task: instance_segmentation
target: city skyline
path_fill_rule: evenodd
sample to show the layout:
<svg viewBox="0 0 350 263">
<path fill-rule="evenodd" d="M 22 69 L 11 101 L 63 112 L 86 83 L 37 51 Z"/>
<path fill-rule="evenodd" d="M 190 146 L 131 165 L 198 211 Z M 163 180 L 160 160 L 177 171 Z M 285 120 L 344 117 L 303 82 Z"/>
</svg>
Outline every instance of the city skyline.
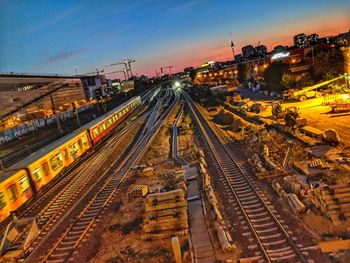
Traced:
<svg viewBox="0 0 350 263">
<path fill-rule="evenodd" d="M 141 1 L 129 4 L 120 2 L 116 4 L 109 1 L 99 4 L 95 1 L 64 1 L 47 3 L 42 1 L 21 2 L 15 1 L 1 1 L 1 33 L 3 37 L 1 51 L 0 71 L 5 72 L 13 71 L 20 72 L 74 74 L 74 66 L 77 66 L 79 73 L 89 72 L 110 63 L 126 58 L 136 59 L 133 69 L 135 73 L 154 75 L 156 68 L 173 65 L 176 72 L 187 66 L 197 66 L 208 60 L 223 61 L 231 58 L 230 40 L 230 31 L 235 45 L 236 54 L 241 53 L 241 48 L 249 44 L 256 46 L 259 41 L 270 50 L 277 45 L 292 45 L 293 36 L 300 33 L 310 34 L 316 33 L 323 37 L 349 31 L 350 21 L 349 15 L 350 5 L 347 1 L 309 1 L 305 3 L 300 1 L 284 4 L 269 0 L 263 4 L 256 1 L 238 4 L 222 2 L 218 5 L 207 1 L 181 1 L 175 2 Z M 122 66 L 110 70 L 122 70 Z"/>
</svg>

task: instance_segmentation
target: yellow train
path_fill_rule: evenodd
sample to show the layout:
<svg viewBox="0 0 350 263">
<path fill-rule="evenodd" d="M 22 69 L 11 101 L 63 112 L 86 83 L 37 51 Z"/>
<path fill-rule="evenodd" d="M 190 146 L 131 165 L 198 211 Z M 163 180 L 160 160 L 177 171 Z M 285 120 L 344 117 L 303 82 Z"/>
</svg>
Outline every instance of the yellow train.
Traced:
<svg viewBox="0 0 350 263">
<path fill-rule="evenodd" d="M 14 211 L 30 199 L 33 195 L 57 176 L 61 174 L 63 170 L 76 161 L 77 159 L 105 137 L 109 133 L 129 114 L 142 102 L 139 96 L 131 99 L 75 131 L 42 148 L 31 155 L 0 172 L 0 222 L 9 216 L 10 212 Z"/>
</svg>

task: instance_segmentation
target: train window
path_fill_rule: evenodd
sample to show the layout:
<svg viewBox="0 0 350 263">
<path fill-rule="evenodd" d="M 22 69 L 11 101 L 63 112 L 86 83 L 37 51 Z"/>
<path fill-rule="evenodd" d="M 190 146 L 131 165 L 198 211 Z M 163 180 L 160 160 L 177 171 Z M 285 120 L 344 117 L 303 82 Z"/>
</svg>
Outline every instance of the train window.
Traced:
<svg viewBox="0 0 350 263">
<path fill-rule="evenodd" d="M 9 186 L 7 190 L 9 198 L 10 201 L 14 201 L 16 198 L 17 200 L 17 198 L 19 194 L 16 184 L 12 184 L 14 185 Z"/>
<path fill-rule="evenodd" d="M 82 137 L 82 142 L 85 149 L 88 149 L 89 148 L 88 141 L 86 137 Z"/>
<path fill-rule="evenodd" d="M 72 159 L 76 159 L 77 155 L 77 151 L 78 151 L 76 143 L 73 144 L 68 147 L 68 148 L 70 155 L 74 158 Z"/>
<path fill-rule="evenodd" d="M 82 149 L 83 148 L 82 141 L 80 138 L 78 141 L 78 145 L 79 149 Z"/>
<path fill-rule="evenodd" d="M 6 206 L 6 202 L 4 201 L 4 197 L 3 192 L 0 192 L 0 209 L 4 208 Z"/>
<path fill-rule="evenodd" d="M 33 177 L 33 180 L 36 181 L 40 180 L 41 179 L 40 168 L 35 168 L 37 169 L 34 169 L 32 173 Z"/>
<path fill-rule="evenodd" d="M 97 137 L 99 134 L 97 129 L 94 129 L 93 132 L 94 137 Z"/>
<path fill-rule="evenodd" d="M 50 170 L 49 166 L 47 162 L 44 162 L 42 165 L 43 174 L 46 176 L 48 176 L 50 174 Z"/>
<path fill-rule="evenodd" d="M 28 176 L 23 176 L 19 179 L 19 183 L 22 190 L 23 191 L 29 188 L 30 184 L 29 186 L 29 181 L 27 177 Z"/>
<path fill-rule="evenodd" d="M 61 153 L 60 153 L 58 154 L 57 154 L 50 158 L 50 165 L 53 170 L 55 170 L 63 164 L 63 158 Z"/>
<path fill-rule="evenodd" d="M 67 161 L 69 157 L 67 149 L 63 149 L 63 152 L 62 150 L 64 160 Z"/>
</svg>

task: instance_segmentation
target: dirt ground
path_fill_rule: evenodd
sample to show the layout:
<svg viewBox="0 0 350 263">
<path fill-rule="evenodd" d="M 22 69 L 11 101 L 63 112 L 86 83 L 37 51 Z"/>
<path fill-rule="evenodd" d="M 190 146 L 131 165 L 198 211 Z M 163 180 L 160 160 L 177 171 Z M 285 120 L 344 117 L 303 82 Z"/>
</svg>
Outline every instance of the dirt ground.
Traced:
<svg viewBox="0 0 350 263">
<path fill-rule="evenodd" d="M 144 199 L 141 197 L 129 199 L 126 194 L 134 185 L 147 185 L 150 191 L 156 191 L 160 188 L 171 188 L 175 187 L 170 173 L 180 168 L 174 164 L 170 154 L 170 128 L 176 116 L 177 110 L 174 110 L 168 120 L 167 124 L 165 124 L 140 163 L 149 165 L 154 167 L 154 176 L 144 176 L 140 170 L 133 170 L 131 175 L 127 182 L 126 186 L 119 192 L 121 193 L 112 206 L 111 212 L 109 218 L 105 221 L 103 230 L 99 239 L 98 250 L 88 262 L 95 263 L 105 262 L 109 263 L 140 262 L 162 262 L 167 263 L 174 262 L 172 249 L 170 239 L 151 241 L 142 240 L 143 231 L 142 226 L 144 215 Z M 180 238 L 180 244 L 186 248 L 186 237 Z"/>
</svg>

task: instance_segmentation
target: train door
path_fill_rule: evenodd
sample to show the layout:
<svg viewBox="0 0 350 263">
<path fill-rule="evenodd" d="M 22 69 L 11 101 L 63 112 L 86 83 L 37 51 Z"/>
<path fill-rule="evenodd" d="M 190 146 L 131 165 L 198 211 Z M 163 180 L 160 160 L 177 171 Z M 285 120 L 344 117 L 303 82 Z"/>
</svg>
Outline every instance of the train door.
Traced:
<svg viewBox="0 0 350 263">
<path fill-rule="evenodd" d="M 87 139 L 88 138 L 84 136 L 83 138 L 82 136 L 82 142 L 84 150 L 85 152 L 88 148 L 89 150 L 89 144 Z"/>
<path fill-rule="evenodd" d="M 19 195 L 19 191 L 17 186 L 15 182 L 12 182 L 7 188 L 7 194 L 8 198 L 11 203 L 11 210 L 15 210 L 19 205 L 18 199 Z"/>
<path fill-rule="evenodd" d="M 19 181 L 20 191 L 25 194 L 23 195 L 27 198 L 26 199 L 32 196 L 32 191 L 30 187 L 29 179 L 28 179 L 27 175 L 21 175 L 23 176 L 19 177 Z"/>
<path fill-rule="evenodd" d="M 36 190 L 39 190 L 41 187 L 41 182 L 42 176 L 41 172 L 40 167 L 37 167 L 33 169 L 31 173 L 32 173 L 33 180 L 35 184 Z"/>
<path fill-rule="evenodd" d="M 69 152 L 73 159 L 74 160 L 76 160 L 78 156 L 78 148 L 77 143 L 74 143 L 68 147 Z"/>
</svg>

